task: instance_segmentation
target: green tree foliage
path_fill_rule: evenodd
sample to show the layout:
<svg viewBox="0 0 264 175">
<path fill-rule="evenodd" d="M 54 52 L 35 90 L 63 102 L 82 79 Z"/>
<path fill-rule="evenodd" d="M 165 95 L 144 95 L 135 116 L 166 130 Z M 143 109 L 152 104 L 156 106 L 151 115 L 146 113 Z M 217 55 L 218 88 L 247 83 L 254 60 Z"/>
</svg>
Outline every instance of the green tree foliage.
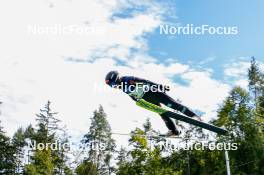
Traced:
<svg viewBox="0 0 264 175">
<path fill-rule="evenodd" d="M 15 133 L 13 136 L 12 141 L 13 146 L 15 147 L 16 163 L 16 173 L 21 173 L 23 170 L 23 161 L 25 153 L 24 147 L 26 146 L 25 135 L 23 128 L 19 128 Z"/>
<path fill-rule="evenodd" d="M 117 166 L 120 167 L 120 168 L 125 166 L 127 161 L 127 152 L 125 148 L 123 147 L 122 146 L 118 152 L 117 161 Z"/>
<path fill-rule="evenodd" d="M 258 102 L 258 98 L 261 94 L 261 93 L 263 86 L 264 81 L 263 80 L 263 76 L 260 70 L 255 58 L 253 57 L 252 56 L 251 63 L 250 67 L 248 71 L 249 87 L 250 93 L 251 91 L 253 95 L 253 99 L 255 102 L 256 107 Z"/>
<path fill-rule="evenodd" d="M 117 175 L 124 175 L 128 174 L 133 175 L 143 174 L 148 175 L 164 175 L 162 174 L 171 175 L 179 175 L 181 171 L 177 171 L 169 166 L 165 159 L 162 155 L 160 148 L 158 147 L 151 149 L 148 140 L 145 135 L 149 134 L 151 130 L 153 134 L 154 133 L 159 133 L 152 129 L 150 120 L 147 120 L 143 126 L 144 130 L 137 128 L 131 132 L 131 137 L 129 140 L 129 145 L 133 147 L 130 151 L 126 152 L 123 148 L 119 151 L 118 162 L 118 168 L 116 172 Z M 154 140 L 155 143 L 159 142 L 159 140 Z"/>
<path fill-rule="evenodd" d="M 250 98 L 248 92 L 239 87 L 235 87 L 231 92 L 229 97 L 225 100 L 222 106 L 218 112 L 218 119 L 214 123 L 220 126 L 225 126 L 229 132 L 229 137 L 222 138 L 225 142 L 229 142 L 238 143 L 238 150 L 234 151 L 230 151 L 230 156 L 233 174 L 263 174 L 263 165 L 264 151 L 264 147 L 263 136 L 256 126 L 255 121 L 255 113 L 251 111 Z"/>
<path fill-rule="evenodd" d="M 36 115 L 37 127 L 35 128 L 29 125 L 25 132 L 25 137 L 30 139 L 32 146 L 34 143 L 39 144 L 43 144 L 45 145 L 55 143 L 60 144 L 67 143 L 69 138 L 64 134 L 60 139 L 58 136 L 58 132 L 64 131 L 57 124 L 61 121 L 56 118 L 57 112 L 53 112 L 51 108 L 51 102 L 48 101 L 44 108 L 45 109 L 40 109 L 40 113 Z M 66 173 L 71 174 L 70 170 L 66 163 L 68 158 L 67 155 L 67 151 L 60 148 L 53 150 L 49 147 L 45 147 L 45 150 L 33 150 L 32 155 L 30 158 L 31 160 L 29 164 L 25 166 L 25 174 L 35 174 L 33 173 L 42 174 L 59 174 L 61 175 Z"/>
<path fill-rule="evenodd" d="M 0 174 L 4 174 L 11 175 L 18 174 L 21 170 L 22 167 L 20 157 L 21 155 L 20 150 L 21 146 L 18 140 L 19 135 L 18 131 L 14 136 L 14 138 L 18 138 L 12 140 L 7 136 L 3 130 L 3 128 L 1 125 L 1 120 L 0 123 Z M 20 132 L 23 132 L 21 131 L 23 130 L 19 129 Z M 3 103 L 1 102 L 0 102 L 1 105 Z M 1 116 L 1 111 L 0 114 Z"/>
<path fill-rule="evenodd" d="M 226 128 L 229 132 L 228 133 L 230 134 L 231 138 L 244 138 L 245 136 L 245 130 L 248 125 L 249 124 L 253 122 L 252 119 L 250 112 L 249 96 L 247 92 L 241 88 L 240 87 L 236 87 L 230 92 L 230 96 L 224 101 L 224 103 L 218 112 L 218 118 L 219 119 L 214 122 L 219 126 L 225 126 Z"/>
<path fill-rule="evenodd" d="M 248 71 L 249 87 L 249 91 L 252 96 L 253 96 L 252 101 L 254 101 L 254 105 L 255 119 L 257 124 L 262 127 L 262 130 L 264 130 L 264 75 L 262 71 L 260 70 L 259 66 L 254 57 L 252 57 L 251 64 L 251 65 Z"/>
<path fill-rule="evenodd" d="M 89 129 L 89 131 L 84 137 L 82 142 L 86 145 L 84 146 L 89 146 L 90 148 L 87 161 L 91 162 L 96 166 L 99 173 L 102 174 L 109 174 L 113 171 L 113 167 L 111 165 L 111 161 L 115 147 L 115 141 L 112 139 L 111 128 L 106 118 L 106 115 L 104 111 L 102 106 L 100 106 L 98 110 L 94 111 L 93 117 L 91 119 L 91 125 Z"/>
<path fill-rule="evenodd" d="M 14 156 L 16 151 L 15 147 L 12 144 L 9 137 L 5 135 L 4 131 L 3 133 L 3 128 L 1 128 L 0 131 L 0 174 L 12 175 L 15 174 L 16 162 L 16 157 Z"/>
<path fill-rule="evenodd" d="M 54 174 L 63 175 L 72 175 L 72 171 L 71 170 L 68 166 L 67 163 L 69 159 L 68 154 L 69 154 L 69 150 L 68 149 L 64 150 L 65 149 L 58 149 L 60 150 L 56 150 L 53 154 L 53 162 L 55 166 L 55 169 Z M 58 139 L 57 137 L 57 142 L 58 140 L 60 144 L 64 145 L 69 143 L 69 138 L 70 138 L 67 134 L 67 133 L 66 129 L 62 129 L 62 134 Z"/>
<path fill-rule="evenodd" d="M 53 112 L 51 109 L 51 103 L 52 102 L 48 101 L 44 108 L 45 109 L 40 109 L 40 113 L 38 114 L 36 114 L 36 120 L 38 123 L 37 134 L 36 132 L 35 138 L 37 142 L 42 143 L 51 143 L 54 141 L 56 132 L 59 128 L 58 124 L 60 121 L 55 117 L 57 114 L 57 112 Z"/>
<path fill-rule="evenodd" d="M 76 168 L 76 171 L 77 175 L 99 175 L 99 173 L 98 173 L 96 165 L 93 164 L 93 163 L 86 160 L 87 161 L 85 161 Z"/>
<path fill-rule="evenodd" d="M 38 174 L 45 175 L 51 175 L 53 174 L 53 170 L 54 166 L 52 162 L 52 157 L 51 150 L 49 149 L 47 150 L 36 150 L 33 157 L 32 158 L 33 162 L 25 167 L 24 174 L 27 175 L 34 175 Z"/>
<path fill-rule="evenodd" d="M 9 137 L 5 135 L 5 133 L 1 124 L 1 120 L 0 122 L 0 174 L 12 175 L 15 174 L 16 166 L 16 158 L 15 154 L 16 152 L 16 148 L 13 146 L 11 141 Z M 1 102 L 0 102 L 1 105 L 3 103 Z M 1 116 L 1 112 L 0 110 L 0 114 Z"/>
</svg>

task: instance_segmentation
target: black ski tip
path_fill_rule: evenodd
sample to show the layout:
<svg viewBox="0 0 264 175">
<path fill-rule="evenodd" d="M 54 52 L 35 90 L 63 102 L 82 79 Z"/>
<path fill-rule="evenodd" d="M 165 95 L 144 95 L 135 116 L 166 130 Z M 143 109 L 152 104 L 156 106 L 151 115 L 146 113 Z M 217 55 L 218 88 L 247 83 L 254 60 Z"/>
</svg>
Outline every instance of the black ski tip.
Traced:
<svg viewBox="0 0 264 175">
<path fill-rule="evenodd" d="M 228 133 L 228 131 L 222 128 L 218 128 L 222 130 L 218 130 L 221 132 L 215 132 L 218 134 L 223 135 L 227 135 Z"/>
</svg>

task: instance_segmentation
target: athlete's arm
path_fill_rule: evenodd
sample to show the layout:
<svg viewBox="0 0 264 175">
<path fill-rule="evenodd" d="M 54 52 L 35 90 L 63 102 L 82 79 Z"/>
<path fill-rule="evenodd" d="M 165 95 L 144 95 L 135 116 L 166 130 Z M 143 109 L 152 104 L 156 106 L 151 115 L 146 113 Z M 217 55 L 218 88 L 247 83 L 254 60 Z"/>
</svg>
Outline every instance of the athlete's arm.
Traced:
<svg viewBox="0 0 264 175">
<path fill-rule="evenodd" d="M 140 83 L 147 84 L 151 86 L 155 86 L 156 88 L 160 87 L 159 88 L 166 90 L 164 91 L 169 91 L 170 89 L 170 87 L 165 85 L 155 83 L 151 81 L 144 79 L 136 77 L 134 77 L 135 84 L 136 83 Z"/>
</svg>

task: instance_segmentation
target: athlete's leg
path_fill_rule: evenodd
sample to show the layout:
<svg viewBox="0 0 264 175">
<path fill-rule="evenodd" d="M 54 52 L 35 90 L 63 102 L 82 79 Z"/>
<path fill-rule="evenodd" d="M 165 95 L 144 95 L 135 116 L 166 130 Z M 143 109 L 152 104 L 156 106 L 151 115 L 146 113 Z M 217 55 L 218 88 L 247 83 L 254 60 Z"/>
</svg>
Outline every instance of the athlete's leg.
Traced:
<svg viewBox="0 0 264 175">
<path fill-rule="evenodd" d="M 179 135 L 180 132 L 177 129 L 172 119 L 166 116 L 160 115 L 163 120 L 164 121 L 167 128 L 175 135 Z M 146 93 L 143 97 L 143 99 L 153 104 L 160 106 L 159 100 L 155 94 L 156 93 Z"/>
<path fill-rule="evenodd" d="M 161 103 L 171 108 L 181 112 L 182 113 L 190 117 L 193 117 L 197 115 L 187 107 L 177 102 L 169 96 L 167 94 L 160 92 L 159 93 L 155 94 L 159 96 L 160 103 Z"/>
<path fill-rule="evenodd" d="M 163 120 L 164 121 L 166 126 L 173 134 L 174 135 L 179 135 L 180 133 L 176 127 L 174 122 L 173 121 L 170 117 L 164 116 L 162 114 L 160 115 Z"/>
</svg>

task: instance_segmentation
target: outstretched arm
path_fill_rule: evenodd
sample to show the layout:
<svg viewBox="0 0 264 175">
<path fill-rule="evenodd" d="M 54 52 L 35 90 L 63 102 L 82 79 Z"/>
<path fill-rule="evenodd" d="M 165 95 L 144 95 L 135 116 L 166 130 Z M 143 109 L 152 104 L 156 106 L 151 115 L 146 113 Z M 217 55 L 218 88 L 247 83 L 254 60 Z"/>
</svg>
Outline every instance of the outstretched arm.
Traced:
<svg viewBox="0 0 264 175">
<path fill-rule="evenodd" d="M 149 84 L 151 86 L 156 86 L 154 87 L 159 88 L 165 91 L 169 91 L 170 89 L 170 87 L 165 85 L 155 83 L 151 81 L 144 79 L 136 77 L 134 77 L 134 81 L 137 83 Z"/>
</svg>

